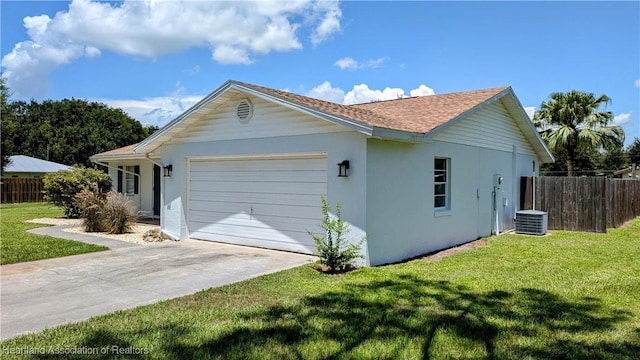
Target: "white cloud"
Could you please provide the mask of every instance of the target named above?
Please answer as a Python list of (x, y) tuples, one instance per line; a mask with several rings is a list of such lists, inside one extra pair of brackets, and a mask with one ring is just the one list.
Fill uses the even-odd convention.
[(626, 124), (630, 122), (632, 118), (632, 114), (633, 113), (629, 112), (627, 113), (622, 113), (615, 116), (613, 121), (612, 124), (618, 126)]
[(350, 57), (345, 57), (338, 60), (333, 64), (343, 70), (354, 70), (364, 68), (376, 68), (381, 66), (387, 59), (386, 57), (382, 57), (375, 59), (371, 59), (364, 61), (358, 61)]
[(96, 57), (101, 55), (101, 53), (100, 49), (97, 48), (92, 46), (89, 46), (85, 47), (85, 55), (90, 58)]
[(427, 86), (423, 84), (422, 83), (419, 87), (410, 91), (410, 95), (413, 97), (418, 96), (425, 96), (434, 95), (435, 91)]
[(352, 58), (350, 57), (346, 57), (341, 59), (340, 59), (335, 62), (334, 65), (339, 67), (344, 70), (344, 69), (348, 69), (352, 70), (358, 68), (358, 62)]
[[(404, 89), (398, 88), (387, 87), (382, 90), (372, 89), (366, 84), (355, 85), (352, 89), (347, 92), (340, 88), (332, 87), (330, 82), (326, 81), (305, 94), (307, 96), (346, 105), (376, 101), (397, 99), (406, 97)], [(430, 88), (423, 84), (409, 92), (413, 96), (422, 96), (433, 95), (435, 92)]]
[(526, 112), (530, 119), (533, 119), (536, 109), (536, 107), (532, 106), (528, 107), (524, 107), (525, 112)]
[(222, 64), (249, 64), (254, 61), (250, 59), (248, 51), (244, 49), (239, 47), (235, 47), (227, 45), (220, 45), (214, 49), (212, 55), (212, 59)]
[(636, 80), (634, 84), (636, 86), (634, 87), (640, 88), (640, 78)]
[(341, 104), (344, 101), (345, 93), (342, 89), (332, 87), (330, 81), (325, 81), (320, 85), (314, 88), (305, 95), (307, 96), (318, 99), (332, 102)]
[(150, 125), (163, 126), (171, 120), (179, 115), (203, 98), (205, 96), (189, 96), (181, 97), (170, 96), (166, 97), (158, 97), (146, 98), (137, 100), (133, 99), (97, 99), (95, 100), (116, 108), (120, 108), (133, 118), (139, 121), (144, 125)]
[(355, 85), (351, 91), (347, 92), (344, 98), (344, 104), (353, 104), (395, 99), (397, 99), (405, 97), (403, 88), (393, 88), (387, 87), (383, 90), (374, 90), (369, 88), (367, 84), (361, 84), (359, 85)]
[(166, 96), (137, 99), (95, 99), (95, 101), (101, 102), (115, 108), (120, 108), (133, 118), (139, 121), (144, 125), (151, 125), (162, 126), (181, 114), (202, 99), (205, 95), (186, 95), (186, 89), (177, 81), (175, 91), (171, 94)]
[(306, 0), (290, 2), (277, 1), (244, 1), (232, 2), (210, 1), (149, 1), (126, 0), (121, 3), (96, 2), (87, 0), (73, 0), (66, 11), (59, 12), (52, 18), (46, 15), (25, 17), (23, 21), (30, 39), (16, 44), (11, 52), (4, 56), (1, 63), (9, 86), (18, 96), (44, 97), (48, 87), (47, 76), (55, 67), (72, 62), (84, 56), (91, 57), (98, 56), (105, 50), (127, 55), (154, 58), (164, 54), (180, 52), (193, 47), (210, 48), (212, 60), (225, 64), (248, 64), (255, 61), (254, 56), (275, 51), (287, 51), (303, 48), (297, 33), (304, 29), (314, 47), (340, 31), (341, 10), (337, 1)]
[(313, 21), (314, 18), (320, 18), (320, 20), (313, 30), (311, 37), (312, 44), (315, 46), (329, 38), (333, 34), (340, 31), (341, 27), (340, 22), (342, 15), (338, 0), (326, 1), (321, 0), (314, 3), (312, 9), (313, 16), (307, 21)]

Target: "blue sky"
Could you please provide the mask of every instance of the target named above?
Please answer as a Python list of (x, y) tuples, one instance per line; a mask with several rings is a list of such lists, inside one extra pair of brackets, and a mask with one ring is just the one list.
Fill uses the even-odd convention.
[(512, 86), (524, 107), (530, 112), (555, 91), (579, 90), (608, 95), (613, 101), (607, 108), (615, 114), (617, 123), (625, 129), (628, 144), (640, 134), (640, 2), (344, 2), (314, 1), (286, 2), (155, 1), (95, 2), (84, 0), (69, 2), (1, 1), (1, 68), (16, 99), (59, 99), (71, 97), (99, 101), (121, 108), (145, 124), (163, 125), (229, 79), (238, 80), (342, 103), (364, 102), (404, 96), (436, 94), (506, 85)]

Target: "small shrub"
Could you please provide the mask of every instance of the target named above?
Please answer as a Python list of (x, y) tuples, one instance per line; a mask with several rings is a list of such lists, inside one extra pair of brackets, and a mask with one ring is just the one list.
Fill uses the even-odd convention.
[(111, 190), (112, 185), (112, 181), (108, 174), (96, 169), (77, 167), (70, 170), (65, 170), (47, 174), (44, 179), (44, 192), (46, 201), (54, 205), (62, 207), (64, 210), (65, 217), (72, 218), (77, 218), (81, 215), (81, 210), (76, 201), (76, 194), (80, 193), (83, 189), (91, 188), (94, 183), (98, 190), (103, 193)]
[(84, 232), (99, 232), (104, 231), (103, 217), (104, 209), (106, 205), (106, 194), (98, 190), (97, 184), (95, 184), (91, 190), (87, 189), (83, 189), (80, 193), (76, 194), (76, 203), (80, 210), (80, 214), (83, 219)]
[(322, 207), (323, 219), (320, 228), (324, 231), (325, 236), (317, 236), (309, 231), (316, 244), (317, 251), (316, 255), (319, 259), (321, 264), (327, 267), (329, 273), (335, 273), (344, 272), (355, 268), (355, 260), (363, 257), (360, 253), (361, 246), (365, 239), (364, 237), (358, 244), (349, 243), (345, 237), (350, 231), (349, 225), (344, 222), (341, 217), (341, 209), (340, 204), (336, 205), (335, 216), (331, 216), (331, 209), (325, 197), (322, 197)]
[(103, 224), (105, 231), (111, 234), (121, 234), (131, 231), (132, 226), (137, 219), (137, 215), (133, 213), (131, 201), (125, 194), (113, 192), (111, 192), (107, 195), (107, 199), (105, 207), (103, 211)]

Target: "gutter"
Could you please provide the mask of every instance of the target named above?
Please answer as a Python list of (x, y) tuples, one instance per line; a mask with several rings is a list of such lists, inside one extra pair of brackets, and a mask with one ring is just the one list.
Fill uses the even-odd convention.
[(137, 174), (133, 172), (128, 171), (124, 168), (120, 168), (112, 166), (107, 163), (91, 158), (90, 160), (94, 163), (108, 168), (111, 169), (113, 169), (117, 171), (121, 171), (124, 173), (133, 174), (131, 175), (137, 176), (140, 180), (140, 174)]
[(148, 153), (146, 153), (144, 159), (148, 160), (149, 161), (155, 165), (159, 166), (160, 168), (164, 168), (164, 166), (163, 164), (152, 159), (150, 157)]

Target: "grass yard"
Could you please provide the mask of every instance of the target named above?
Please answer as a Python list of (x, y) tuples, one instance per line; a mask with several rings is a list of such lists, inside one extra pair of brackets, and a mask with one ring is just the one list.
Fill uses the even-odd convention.
[(63, 210), (44, 203), (22, 203), (18, 204), (0, 204), (0, 265), (51, 258), (73, 255), (98, 251), (107, 250), (106, 247), (43, 236), (27, 233), (28, 229), (47, 226), (43, 225), (23, 222), (30, 219), (52, 217), (63, 217)]
[(543, 237), (508, 235), (489, 238), (487, 246), (436, 261), (417, 260), (395, 265), (362, 269), (343, 275), (323, 275), (306, 266), (156, 304), (99, 317), (2, 342), (3, 353), (16, 348), (95, 349), (107, 352), (90, 358), (132, 358), (126, 355), (115, 355), (112, 347), (140, 353), (137, 358), (164, 359), (319, 359), (324, 358), (347, 359), (425, 358), (440, 359), (637, 359), (640, 353), (640, 218), (628, 226), (602, 234), (559, 232)]

